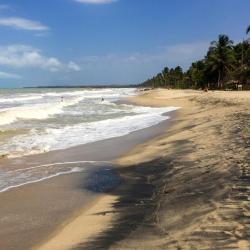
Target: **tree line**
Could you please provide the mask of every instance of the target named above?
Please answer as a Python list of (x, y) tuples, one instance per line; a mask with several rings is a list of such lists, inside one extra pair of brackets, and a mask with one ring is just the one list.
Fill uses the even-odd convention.
[[(218, 36), (218, 40), (211, 42), (206, 55), (203, 59), (193, 62), (187, 71), (185, 71), (179, 66), (172, 68), (165, 67), (161, 72), (141, 84), (143, 86), (172, 88), (191, 88), (198, 89), (202, 88), (219, 89), (236, 89), (238, 85), (242, 85), (244, 89), (250, 89), (250, 38), (236, 44), (226, 35), (222, 34)], [(250, 24), (246, 30), (247, 36), (250, 32)]]

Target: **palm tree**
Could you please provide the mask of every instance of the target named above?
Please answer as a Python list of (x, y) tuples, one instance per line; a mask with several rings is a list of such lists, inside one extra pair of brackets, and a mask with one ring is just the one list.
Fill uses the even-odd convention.
[(157, 78), (153, 77), (152, 82), (152, 88), (155, 88), (156, 86), (156, 79)]
[(157, 84), (158, 87), (162, 87), (163, 83), (164, 83), (164, 79), (162, 73), (158, 73), (156, 76), (156, 80)]
[(246, 34), (248, 34), (250, 31), (250, 25), (249, 25), (246, 30)]
[(204, 75), (204, 72), (205, 64), (203, 60), (199, 60), (201, 61), (193, 62), (192, 64), (189, 70), (190, 70), (191, 79), (192, 79), (195, 88), (199, 88), (202, 87)]
[[(244, 64), (244, 46), (245, 42), (244, 37), (242, 43), (241, 49), (242, 47), (241, 52), (241, 72), (243, 70)], [(250, 31), (250, 25), (249, 25), (246, 30), (246, 34), (248, 34)]]
[(162, 74), (164, 82), (165, 87), (167, 87), (168, 77), (169, 72), (169, 68), (167, 67), (165, 67), (162, 72)]
[(232, 70), (233, 55), (232, 51), (233, 41), (229, 39), (230, 38), (226, 35), (220, 34), (222, 35), (219, 35), (218, 41), (214, 41), (212, 42), (207, 55), (207, 62), (210, 67), (211, 72), (216, 72), (217, 74), (217, 84), (218, 88), (224, 87), (223, 86), (223, 81), (227, 72), (228, 73)]

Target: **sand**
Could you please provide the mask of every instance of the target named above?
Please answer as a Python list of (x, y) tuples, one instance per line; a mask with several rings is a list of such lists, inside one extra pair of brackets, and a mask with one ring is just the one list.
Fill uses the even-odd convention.
[[(99, 203), (100, 209), (104, 210), (102, 195), (91, 190), (86, 189), (83, 184), (86, 183), (86, 173), (65, 175), (58, 177), (12, 189), (6, 192), (0, 193), (0, 248), (5, 250), (14, 249), (23, 250), (40, 247), (64, 228), (69, 223), (79, 216), (85, 211), (89, 210), (94, 204), (96, 210)], [(87, 144), (63, 150), (52, 151), (47, 153), (11, 159), (0, 159), (0, 170), (14, 170), (60, 162), (91, 161), (108, 161), (121, 156), (137, 145), (160, 135), (165, 127), (169, 124), (167, 120), (153, 127), (134, 132), (128, 135)], [(68, 235), (75, 239), (71, 240), (72, 245), (81, 243), (85, 236), (81, 237), (77, 240), (73, 233)], [(99, 225), (105, 228), (106, 217)], [(95, 236), (95, 231), (86, 226), (87, 231), (91, 231)], [(104, 218), (103, 216), (95, 215), (99, 218)], [(105, 168), (105, 163), (102, 164)]]
[[(147, 166), (153, 170), (165, 166), (166, 168), (159, 179), (150, 174), (151, 183), (155, 188), (151, 204), (154, 208), (148, 210), (141, 223), (129, 236), (109, 244), (111, 249), (243, 249), (250, 249), (250, 243), (250, 143), (250, 92), (212, 92), (155, 90), (134, 98), (130, 101), (142, 105), (151, 105), (155, 106), (174, 105), (183, 106), (171, 127), (167, 130), (165, 135), (135, 148), (127, 155), (117, 160), (122, 165), (134, 164), (138, 167)], [(142, 224), (146, 221), (148, 225)]]
[[(250, 212), (249, 195), (250, 191), (249, 160), (250, 92), (213, 92), (154, 90), (130, 99), (134, 104), (157, 106), (178, 106), (182, 107), (172, 121), (170, 127), (166, 129), (164, 134), (135, 147), (129, 152), (115, 161), (121, 166), (117, 171), (124, 180), (122, 185), (110, 193), (118, 198), (112, 206), (112, 211), (116, 211), (112, 220), (112, 226), (104, 227), (101, 233), (92, 235), (88, 242), (84, 241), (83, 244), (73, 244), (76, 249), (249, 249), (250, 227)], [(70, 234), (74, 234), (73, 228)]]
[[(85, 243), (89, 241), (89, 238), (94, 236), (101, 232), (104, 228), (108, 228), (111, 224), (114, 219), (116, 219), (112, 215), (112, 206), (116, 201), (116, 197), (109, 195), (104, 195), (92, 206), (88, 209), (83, 209), (72, 221), (68, 222), (66, 226), (62, 226), (62, 229), (55, 233), (49, 240), (44, 243), (39, 247), (35, 247), (35, 249), (42, 250), (65, 250), (70, 249), (77, 244), (80, 244), (84, 246)], [(108, 210), (110, 212), (104, 212)]]
[(189, 90), (154, 90), (143, 93), (139, 96), (130, 98), (130, 102), (140, 105), (151, 106), (177, 106), (182, 107), (172, 118), (171, 122), (151, 139), (129, 149), (113, 161), (117, 166), (117, 172), (123, 180), (119, 187), (95, 200), (90, 206), (81, 209), (69, 219), (57, 227), (44, 241), (34, 245), (33, 249), (45, 250), (54, 249), (182, 249), (250, 249), (250, 168), (250, 92), (204, 92)]
[(20, 188), (10, 190), (0, 194), (0, 223), (1, 227), (0, 232), (0, 250), (19, 249), (17, 250), (29, 249), (34, 245), (40, 244), (45, 239), (47, 240), (48, 236), (53, 235), (57, 229), (58, 225), (62, 226), (68, 223), (69, 219), (78, 215), (80, 207), (82, 212), (92, 206), (100, 199), (100, 195), (96, 194), (96, 195), (81, 188), (81, 183), (85, 178), (84, 174), (74, 174), (70, 175), (66, 175), (41, 182), (24, 186)]
[[(135, 148), (127, 155), (117, 160), (121, 165), (134, 164), (138, 167), (146, 166), (157, 169), (162, 165), (166, 167), (159, 179), (151, 175), (151, 182), (155, 189), (151, 204), (155, 208), (149, 209), (142, 222), (129, 236), (114, 242), (110, 245), (111, 249), (239, 249), (250, 249), (250, 243), (250, 143), (250, 92), (222, 92), (216, 91), (207, 93), (196, 91), (181, 91), (155, 90), (132, 99), (133, 102), (142, 105), (152, 105), (156, 106), (177, 105), (182, 107), (171, 128), (167, 130), (165, 135)], [(143, 224), (146, 220), (148, 225)]]

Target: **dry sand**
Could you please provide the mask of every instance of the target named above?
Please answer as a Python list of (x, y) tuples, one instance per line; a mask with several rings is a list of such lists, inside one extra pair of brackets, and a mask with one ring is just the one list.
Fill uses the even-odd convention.
[[(88, 241), (78, 245), (72, 244), (76, 249), (250, 249), (250, 243), (250, 173), (249, 169), (250, 145), (250, 92), (214, 92), (155, 90), (130, 99), (131, 102), (141, 105), (162, 106), (170, 105), (182, 107), (172, 121), (172, 126), (166, 129), (165, 133), (146, 143), (137, 146), (124, 156), (116, 160), (122, 167), (117, 170), (125, 182), (119, 187), (110, 193), (119, 199), (112, 205), (112, 213), (116, 216), (111, 219), (113, 225), (105, 228), (106, 223), (101, 233), (92, 235)], [(78, 233), (73, 228), (71, 234)]]
[[(110, 243), (110, 249), (250, 249), (250, 130), (250, 92), (211, 92), (155, 90), (134, 98), (130, 101), (142, 105), (152, 105), (156, 106), (173, 105), (182, 107), (171, 128), (167, 130), (165, 135), (137, 147), (126, 156), (117, 160), (121, 165), (135, 164), (137, 168), (148, 166), (153, 172), (148, 175), (149, 181), (155, 188), (149, 204), (155, 208), (149, 209), (141, 222), (129, 236)], [(158, 168), (165, 168), (158, 178), (156, 173)], [(149, 207), (148, 203), (145, 208)]]

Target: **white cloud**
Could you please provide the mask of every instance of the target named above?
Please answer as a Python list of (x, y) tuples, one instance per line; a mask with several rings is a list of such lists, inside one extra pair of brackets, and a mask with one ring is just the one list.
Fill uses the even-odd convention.
[(38, 68), (47, 69), (51, 71), (57, 71), (62, 67), (62, 63), (56, 58), (52, 57), (47, 57), (42, 55), (40, 50), (37, 49), (30, 46), (22, 45), (10, 45), (8, 46), (0, 46), (0, 65), (5, 66), (20, 68), (27, 67), (31, 67)]
[(16, 74), (10, 73), (9, 73), (1, 71), (0, 72), (0, 78), (8, 78), (15, 79), (19, 79), (22, 77)]
[(17, 17), (8, 17), (6, 18), (0, 18), (0, 24), (1, 26), (5, 26), (21, 30), (38, 31), (47, 31), (49, 28), (39, 22)]
[(41, 50), (30, 46), (19, 44), (15, 44), (17, 45), (0, 46), (0, 66), (10, 67), (15, 68), (37, 68), (47, 70), (54, 72), (61, 70), (80, 71), (81, 69), (79, 65), (72, 61), (65, 63), (61, 62), (58, 58), (54, 57), (50, 57), (43, 55)]
[(70, 70), (77, 71), (81, 71), (81, 67), (79, 65), (72, 61), (70, 61), (67, 66), (68, 66), (69, 71)]
[(115, 2), (118, 0), (73, 0), (76, 2), (88, 4), (106, 4)]

